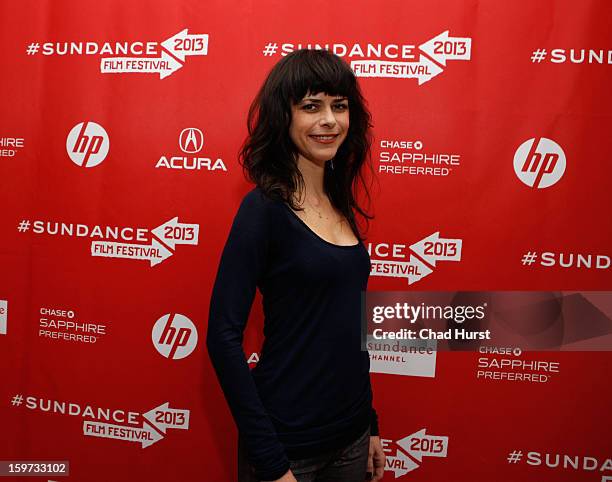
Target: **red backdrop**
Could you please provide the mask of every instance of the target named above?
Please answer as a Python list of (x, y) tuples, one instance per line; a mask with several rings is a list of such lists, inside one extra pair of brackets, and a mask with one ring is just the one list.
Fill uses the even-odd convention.
[[(367, 236), (373, 264), (369, 290), (610, 290), (610, 265), (610, 83), (612, 11), (610, 1), (415, 1), (365, 2), (197, 1), (61, 2), (27, 0), (0, 4), (1, 99), (0, 140), (0, 366), (0, 460), (70, 460), (70, 481), (191, 480), (234, 481), (236, 430), (205, 351), (205, 338), (209, 297), (221, 250), (241, 197), (249, 190), (237, 161), (249, 105), (271, 66), (296, 47), (328, 47), (346, 59), (357, 73), (374, 118), (373, 166), (377, 173), (373, 204), (375, 217)], [(612, 476), (610, 433), (610, 355), (605, 352), (433, 353), (405, 357), (393, 363), (373, 362), (372, 381), (388, 463), (385, 480), (605, 481)], [(461, 248), (453, 258), (433, 262), (420, 250), (418, 242), (436, 233)], [(256, 298), (244, 348), (253, 363), (261, 341), (261, 305)], [(546, 381), (512, 381), (487, 378), (478, 371), (546, 374)], [(529, 360), (550, 361), (549, 370), (532, 369)], [(504, 360), (521, 360), (520, 368), (496, 368)], [(610, 305), (586, 296), (609, 317)]]

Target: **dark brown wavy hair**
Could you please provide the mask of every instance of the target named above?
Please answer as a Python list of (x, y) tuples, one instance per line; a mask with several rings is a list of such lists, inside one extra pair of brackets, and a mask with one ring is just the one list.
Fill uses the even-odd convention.
[[(356, 200), (363, 192), (369, 207), (371, 200), (364, 171), (366, 165), (373, 174), (371, 162), (372, 127), (371, 116), (354, 74), (348, 64), (336, 55), (326, 50), (301, 49), (288, 54), (272, 68), (250, 107), (247, 120), (248, 136), (240, 149), (239, 160), (247, 179), (256, 184), (268, 197), (286, 202), (295, 210), (301, 210), (293, 201), (293, 193), (304, 188), (304, 180), (297, 166), (298, 152), (289, 134), (292, 115), (292, 106), (300, 102), (308, 93), (315, 95), (321, 92), (331, 96), (347, 96), (349, 105), (349, 129), (346, 138), (340, 146), (333, 160), (334, 170), (327, 161), (324, 174), (324, 189), (332, 204), (345, 216), (357, 238), (363, 241), (354, 212), (361, 215), (367, 226), (373, 217)], [(359, 192), (360, 184), (364, 191)]]

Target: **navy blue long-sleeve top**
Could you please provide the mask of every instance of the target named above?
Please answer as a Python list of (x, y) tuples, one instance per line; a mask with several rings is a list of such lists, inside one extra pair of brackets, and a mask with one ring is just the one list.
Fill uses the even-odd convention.
[[(362, 242), (348, 246), (335, 245), (318, 236), (282, 201), (269, 199), (257, 186), (245, 195), (236, 214), (222, 254), (211, 297), (207, 337), (208, 352), (252, 466), (260, 480), (278, 479), (289, 470), (289, 460), (309, 457), (340, 448), (355, 439), (371, 425), (371, 435), (378, 435), (377, 415), (372, 406), (372, 393), (369, 374), (370, 363), (368, 352), (361, 350), (360, 339), (361, 315), (361, 293), (366, 290), (371, 266), (368, 253)], [(250, 371), (242, 347), (243, 334), (257, 287), (261, 291), (264, 316), (264, 337), (259, 363)]]

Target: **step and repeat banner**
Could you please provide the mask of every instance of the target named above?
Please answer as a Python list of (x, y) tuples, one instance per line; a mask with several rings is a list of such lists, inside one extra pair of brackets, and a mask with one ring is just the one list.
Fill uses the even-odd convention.
[[(468, 351), (369, 346), (374, 400), (387, 459), (384, 481), (612, 481), (610, 297), (601, 292), (612, 289), (611, 175), (612, 3), (607, 0), (434, 1), (334, 2), (149, 0), (67, 1), (26, 0), (0, 3), (1, 116), (0, 121), (0, 461), (46, 461), (44, 481), (233, 481), (236, 477), (236, 429), (208, 358), (205, 343), (209, 298), (222, 249), (241, 198), (250, 190), (236, 157), (245, 135), (247, 109), (272, 65), (298, 48), (329, 48), (353, 67), (373, 115), (373, 219), (365, 241), (373, 263), (368, 291), (446, 293), (447, 301), (480, 297), (507, 308), (501, 320), (521, 331), (524, 317), (515, 305), (544, 306), (528, 331), (557, 340), (528, 351), (512, 343), (477, 343)], [(257, 294), (245, 336), (245, 354), (252, 367), (257, 363), (262, 339), (261, 297)], [(599, 329), (567, 338), (574, 326), (595, 321)], [(3, 465), (8, 480), (36, 469)]]

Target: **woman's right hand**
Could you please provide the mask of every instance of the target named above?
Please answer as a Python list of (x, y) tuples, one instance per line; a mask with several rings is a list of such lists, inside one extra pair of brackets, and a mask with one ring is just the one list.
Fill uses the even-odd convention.
[(271, 482), (297, 482), (297, 480), (294, 476), (290, 469), (287, 473), (286, 473), (280, 478), (273, 481)]

